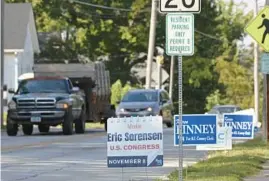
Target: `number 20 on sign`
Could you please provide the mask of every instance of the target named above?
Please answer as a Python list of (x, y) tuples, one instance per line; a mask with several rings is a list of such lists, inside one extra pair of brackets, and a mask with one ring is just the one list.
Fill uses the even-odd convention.
[(183, 12), (196, 13), (200, 13), (201, 9), (201, 0), (160, 0), (160, 12), (164, 13), (169, 12)]

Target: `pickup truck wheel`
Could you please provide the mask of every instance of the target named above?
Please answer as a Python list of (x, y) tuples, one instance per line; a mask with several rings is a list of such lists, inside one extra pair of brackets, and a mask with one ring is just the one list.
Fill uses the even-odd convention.
[(75, 132), (79, 134), (83, 134), (85, 132), (85, 128), (86, 116), (85, 109), (83, 106), (79, 119), (75, 121)]
[(16, 136), (18, 131), (18, 124), (15, 124), (11, 123), (9, 118), (7, 118), (7, 124), (6, 129), (8, 137), (9, 136)]
[(46, 125), (38, 125), (39, 132), (42, 133), (48, 133), (50, 128), (50, 126)]
[(24, 135), (31, 135), (33, 132), (33, 125), (27, 124), (26, 125), (22, 125)]
[(107, 118), (104, 123), (104, 127), (106, 132), (107, 132)]
[(66, 112), (64, 119), (63, 126), (62, 124), (63, 134), (66, 135), (72, 135), (73, 133), (73, 121), (72, 108), (68, 108), (70, 109)]

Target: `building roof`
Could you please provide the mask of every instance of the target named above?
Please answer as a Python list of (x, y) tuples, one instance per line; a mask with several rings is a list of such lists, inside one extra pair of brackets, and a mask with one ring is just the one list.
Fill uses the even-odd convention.
[(31, 39), (33, 43), (33, 49), (35, 52), (39, 52), (39, 48), (36, 29), (35, 24), (33, 11), (31, 3), (5, 3), (4, 8), (4, 49), (7, 50), (23, 50), (25, 46), (26, 36), (27, 38), (28, 26), (31, 34)]

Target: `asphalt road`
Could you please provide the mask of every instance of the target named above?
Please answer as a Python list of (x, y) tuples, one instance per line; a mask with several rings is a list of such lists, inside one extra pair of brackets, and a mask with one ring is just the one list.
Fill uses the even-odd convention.
[[(106, 133), (102, 130), (88, 130), (86, 134), (82, 135), (78, 135), (66, 136), (62, 135), (61, 130), (54, 129), (48, 134), (40, 135), (37, 130), (33, 136), (25, 136), (20, 132), (18, 136), (14, 137), (8, 137), (5, 132), (1, 132), (1, 144), (2, 148), (1, 165), (1, 181), (89, 181), (150, 181), (160, 177), (162, 178), (178, 167), (178, 148), (173, 146), (173, 129), (164, 128), (164, 156), (165, 162), (163, 167), (159, 168), (134, 168), (114, 169), (106, 167)], [(202, 151), (196, 151), (194, 147), (186, 147), (184, 150), (184, 165), (190, 165), (205, 157), (206, 153)]]

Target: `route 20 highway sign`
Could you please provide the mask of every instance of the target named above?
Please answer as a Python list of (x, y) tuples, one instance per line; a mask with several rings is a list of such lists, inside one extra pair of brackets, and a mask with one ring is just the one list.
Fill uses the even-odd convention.
[(200, 13), (201, 9), (201, 0), (160, 0), (160, 11), (161, 13), (172, 12), (181, 12), (196, 13)]

